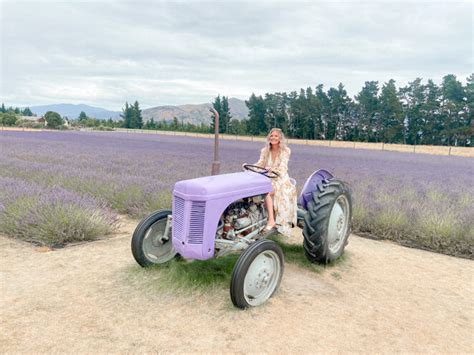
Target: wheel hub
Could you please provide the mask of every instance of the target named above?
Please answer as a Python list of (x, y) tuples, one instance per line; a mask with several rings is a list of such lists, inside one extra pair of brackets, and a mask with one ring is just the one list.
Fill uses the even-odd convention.
[(330, 216), (328, 228), (328, 235), (329, 249), (334, 253), (338, 251), (341, 246), (348, 228), (347, 206), (348, 206), (347, 200), (341, 195), (336, 201), (332, 209)]
[(257, 276), (255, 280), (254, 279), (255, 287), (260, 290), (267, 287), (270, 279), (271, 279), (272, 275), (273, 274), (266, 269), (263, 269)]
[(278, 254), (272, 250), (268, 250), (263, 252), (254, 259), (247, 271), (244, 281), (244, 296), (246, 300), (250, 305), (255, 306), (264, 302), (271, 296), (278, 284), (281, 274), (281, 263)]
[(344, 216), (342, 215), (340, 215), (338, 219), (336, 228), (338, 233), (339, 234), (340, 234), (344, 226)]

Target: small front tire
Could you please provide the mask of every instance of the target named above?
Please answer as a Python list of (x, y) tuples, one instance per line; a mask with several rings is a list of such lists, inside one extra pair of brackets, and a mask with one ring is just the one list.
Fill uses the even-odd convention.
[(230, 291), (231, 300), (236, 307), (243, 309), (258, 306), (264, 303), (273, 295), (280, 285), (284, 269), (284, 258), (282, 250), (275, 242), (265, 239), (261, 239), (250, 246), (241, 254), (234, 267), (231, 280)]
[(172, 234), (171, 225), (169, 225), (167, 236), (165, 235), (168, 218), (172, 212), (169, 210), (160, 210), (154, 212), (145, 218), (139, 223), (134, 232), (131, 243), (131, 247), (132, 253), (137, 263), (143, 267), (164, 263), (172, 259), (177, 256), (177, 253), (173, 247), (172, 242)]

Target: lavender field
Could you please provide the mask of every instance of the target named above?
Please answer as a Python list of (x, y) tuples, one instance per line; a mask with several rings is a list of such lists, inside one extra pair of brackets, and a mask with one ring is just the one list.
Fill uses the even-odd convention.
[[(210, 173), (213, 154), (213, 143), (211, 139), (111, 132), (21, 132), (1, 131), (0, 136), (0, 232), (14, 237), (44, 245), (58, 246), (73, 241), (92, 239), (113, 232), (119, 213), (138, 218), (156, 209), (170, 207), (173, 184), (179, 180), (203, 176)], [(393, 240), (399, 243), (470, 258), (474, 256), (474, 162), (472, 158), (293, 145), (289, 171), (301, 188), (306, 178), (316, 169), (325, 168), (339, 178), (348, 182), (353, 192), (354, 216), (354, 233)], [(240, 171), (241, 163), (257, 161), (263, 142), (221, 141), (221, 173)]]

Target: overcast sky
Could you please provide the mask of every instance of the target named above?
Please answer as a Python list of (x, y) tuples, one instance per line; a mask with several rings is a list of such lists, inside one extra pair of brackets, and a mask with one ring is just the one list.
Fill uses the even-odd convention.
[(1, 62), (1, 85), (0, 100), (8, 106), (21, 106), (58, 103), (83, 103), (119, 111), (126, 101), (139, 101), (142, 108), (164, 105), (211, 102), (217, 94), (245, 99), (253, 92), (257, 94), (280, 91), (287, 92), (321, 84), (328, 88), (342, 82), (351, 96), (355, 95), (368, 80), (377, 80), (382, 84), (393, 77), (401, 87), (418, 77), (434, 79), (438, 84), (445, 74), (454, 74), (462, 81), (473, 72), (473, 1), (440, 2), (416, 1), (331, 1), (172, 1), (27, 1), (0, 0)]

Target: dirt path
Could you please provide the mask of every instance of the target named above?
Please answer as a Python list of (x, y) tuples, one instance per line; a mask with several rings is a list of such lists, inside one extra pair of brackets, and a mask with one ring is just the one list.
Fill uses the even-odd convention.
[(156, 272), (142, 272), (132, 258), (129, 247), (130, 237), (136, 222), (128, 221), (114, 238), (48, 252), (0, 236), (0, 322), (0, 352), (193, 352), (223, 352), (312, 353), (317, 351), (348, 352), (474, 352), (473, 261), (465, 260), (351, 236), (347, 249), (348, 261), (317, 274), (287, 263), (280, 290), (265, 306), (245, 311), (233, 309), (226, 289), (211, 290), (205, 294), (163, 290), (156, 286)]

